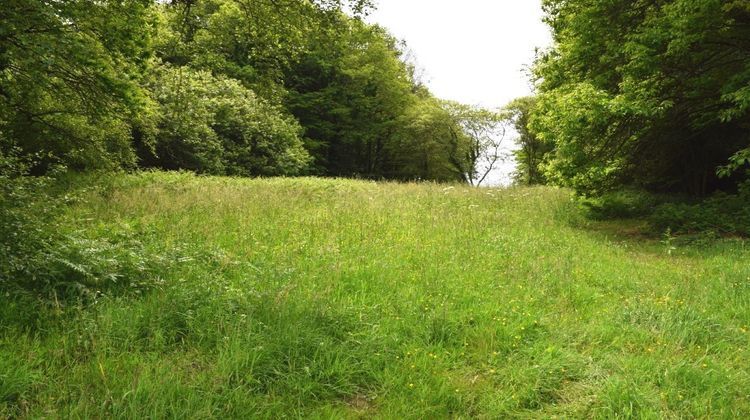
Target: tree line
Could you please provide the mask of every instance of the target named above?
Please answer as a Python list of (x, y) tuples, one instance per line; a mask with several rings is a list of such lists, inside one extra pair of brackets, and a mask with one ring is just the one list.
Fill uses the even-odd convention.
[(553, 31), (554, 46), (539, 55), (532, 70), (538, 95), (512, 103), (522, 145), (518, 153), (519, 175), (523, 181), (534, 183), (552, 183), (573, 188), (582, 196), (598, 196), (617, 189), (632, 187), (658, 193), (676, 193), (702, 198), (716, 191), (733, 193), (742, 190), (749, 177), (750, 149), (750, 1), (740, 0), (543, 0), (545, 19)]
[(30, 173), (42, 174), (61, 164), (74, 170), (157, 168), (241, 176), (310, 175), (479, 183), (499, 157), (498, 143), (508, 123), (518, 132), (518, 183), (550, 183), (573, 188), (582, 196), (596, 196), (625, 186), (702, 197), (716, 191), (735, 192), (748, 178), (750, 131), (750, 7), (745, 0), (543, 0), (545, 19), (553, 32), (554, 46), (540, 53), (532, 69), (537, 95), (512, 101), (501, 113), (437, 99), (420, 80), (415, 65), (405, 58), (404, 45), (382, 28), (361, 19), (374, 5), (367, 0), (99, 0), (7, 0), (0, 10), (0, 159), (24, 159)]
[(61, 2), (48, 0), (6, 0), (0, 10), (0, 157), (27, 160), (30, 173), (43, 174), (60, 165), (76, 170), (156, 168), (222, 175), (246, 176), (311, 175), (393, 179), (481, 182), (489, 164), (498, 159), (496, 134), (502, 119), (498, 113), (435, 98), (417, 76), (415, 66), (404, 58), (404, 46), (385, 30), (361, 19), (374, 6), (367, 0), (169, 0), (73, 0)]

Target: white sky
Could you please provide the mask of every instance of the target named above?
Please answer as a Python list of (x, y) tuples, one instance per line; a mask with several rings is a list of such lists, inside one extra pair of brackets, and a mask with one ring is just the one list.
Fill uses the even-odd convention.
[[(376, 0), (377, 10), (370, 15), (367, 20), (388, 28), (395, 37), (406, 41), (409, 48), (414, 54), (419, 67), (425, 71), (424, 80), (437, 97), (492, 108), (504, 106), (514, 98), (531, 94), (531, 89), (524, 68), (532, 63), (536, 47), (545, 48), (551, 44), (551, 36), (548, 28), (542, 21), (541, 0)], [(514, 168), (512, 162), (508, 162), (493, 177), (493, 183), (505, 183), (509, 172)]]
[(426, 72), (425, 80), (435, 95), (442, 98), (491, 107), (500, 107), (517, 97), (531, 93), (527, 78), (523, 73), (524, 67), (532, 63), (535, 47), (547, 47), (551, 42), (550, 32), (542, 21), (541, 0), (376, 0), (377, 10), (369, 16), (368, 20), (388, 28), (395, 37), (405, 40), (416, 56), (417, 62)]

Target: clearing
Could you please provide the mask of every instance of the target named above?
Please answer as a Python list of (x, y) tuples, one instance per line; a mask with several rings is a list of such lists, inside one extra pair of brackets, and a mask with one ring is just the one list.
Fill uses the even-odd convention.
[(658, 417), (748, 418), (750, 411), (750, 254), (742, 240), (727, 239), (707, 244), (679, 245), (612, 233), (612, 229), (594, 229), (581, 219), (567, 191), (549, 188), (473, 189), (458, 185), (380, 183), (348, 180), (203, 178), (184, 174), (148, 173), (113, 177), (82, 193), (87, 199), (69, 208), (62, 226), (88, 245), (81, 248), (110, 271), (110, 286), (87, 305), (59, 303), (46, 308), (10, 298), (0, 311), (0, 417), (156, 418), (341, 417), (345, 418)]

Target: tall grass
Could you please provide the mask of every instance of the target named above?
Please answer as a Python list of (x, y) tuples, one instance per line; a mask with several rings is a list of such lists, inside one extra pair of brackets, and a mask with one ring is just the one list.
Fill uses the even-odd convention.
[(202, 178), (181, 174), (150, 173), (97, 180), (84, 201), (66, 211), (63, 225), (85, 237), (94, 256), (115, 234), (128, 237), (111, 257), (117, 265), (128, 252), (159, 259), (139, 269), (138, 260), (124, 264), (128, 281), (149, 280), (146, 288), (101, 290), (96, 299), (41, 318), (29, 329), (22, 312), (40, 309), (9, 296), (0, 313), (0, 417), (145, 418), (266, 418), (287, 417), (324, 418), (679, 417), (729, 418), (750, 416), (750, 254), (741, 240), (725, 240), (709, 245), (686, 247), (636, 240), (581, 227), (566, 191), (543, 188), (496, 190), (432, 184), (395, 184), (343, 180)]

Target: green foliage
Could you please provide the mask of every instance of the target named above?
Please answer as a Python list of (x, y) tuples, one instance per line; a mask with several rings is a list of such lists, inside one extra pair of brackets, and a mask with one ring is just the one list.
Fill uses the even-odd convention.
[(342, 34), (337, 32), (352, 19), (346, 18), (341, 9), (345, 7), (360, 16), (371, 8), (370, 0), (324, 0), (308, 1), (240, 0), (202, 0), (198, 1), (178, 1), (162, 6), (160, 10), (164, 24), (160, 28), (162, 32), (156, 48), (158, 55), (166, 62), (178, 65), (189, 64), (193, 67), (222, 74), (241, 81), (263, 97), (274, 102), (281, 100), (285, 94), (285, 79), (289, 70), (310, 50), (315, 39), (325, 35), (335, 43)]
[(506, 128), (504, 124), (507, 118), (502, 113), (479, 107), (466, 105), (450, 101), (443, 101), (442, 107), (449, 116), (447, 127), (450, 133), (450, 144), (448, 161), (458, 170), (463, 181), (472, 185), (481, 186), (493, 169), (506, 158), (500, 150), (506, 135)]
[(397, 133), (397, 144), (390, 147), (396, 163), (392, 171), (395, 179), (410, 180), (419, 179), (423, 180), (458, 181), (468, 181), (467, 176), (473, 169), (466, 157), (468, 153), (468, 142), (449, 109), (436, 98), (426, 97), (415, 101), (408, 109), (403, 117), (403, 125)]
[(53, 248), (56, 241), (55, 226), (54, 222), (66, 200), (49, 194), (47, 190), (52, 182), (50, 178), (26, 176), (31, 162), (19, 156), (21, 150), (2, 144), (6, 147), (0, 148), (0, 261), (0, 287), (7, 289), (11, 282), (24, 283), (31, 281), (37, 277), (37, 271), (43, 268), (43, 261), (47, 251)]
[(211, 100), (220, 94), (216, 90), (216, 82), (210, 74), (205, 72), (193, 72), (187, 67), (174, 69), (167, 67), (157, 69), (151, 88), (154, 99), (160, 106), (154, 150), (156, 161), (147, 154), (141, 158), (148, 165), (157, 165), (166, 169), (185, 169), (205, 173), (223, 174), (225, 169), (222, 160), (224, 152), (222, 143), (217, 134), (212, 128), (215, 113)]
[(747, 169), (750, 164), (750, 148), (744, 149), (738, 152), (730, 158), (728, 165), (720, 167), (717, 172), (718, 176), (723, 177), (729, 177), (735, 172), (741, 169)]
[(699, 203), (671, 203), (660, 205), (649, 218), (653, 228), (660, 231), (669, 230), (675, 233), (700, 233), (713, 232), (717, 234), (750, 236), (750, 185), (745, 183), (738, 194), (734, 195), (723, 193), (717, 193), (713, 196)]
[(142, 240), (145, 233), (123, 231), (117, 232), (113, 230), (106, 238), (87, 238), (80, 232), (71, 233), (55, 243), (53, 248), (47, 251), (43, 261), (44, 265), (34, 278), (36, 284), (25, 284), (25, 288), (34, 288), (44, 297), (53, 296), (57, 299), (73, 300), (84, 299), (88, 302), (94, 301), (104, 294), (118, 295), (127, 294), (139, 294), (160, 285), (159, 273), (178, 258), (158, 249), (147, 249)]
[[(0, 130), (28, 156), (34, 156), (34, 174), (44, 174), (58, 162), (74, 170), (150, 167), (242, 176), (298, 175), (303, 173), (374, 178), (456, 180), (475, 168), (463, 162), (468, 139), (464, 132), (458, 145), (445, 115), (431, 127), (412, 128), (409, 119), (425, 109), (419, 103), (436, 101), (414, 78), (414, 67), (403, 58), (402, 45), (382, 28), (360, 20), (374, 6), (367, 0), (276, 1), (272, 0), (212, 0), (155, 2), (151, 0), (45, 2), (34, 0), (11, 0), (0, 13)], [(442, 136), (436, 139), (412, 138), (428, 132)], [(461, 171), (456, 165), (456, 154), (462, 154)]]
[(318, 170), (325, 175), (379, 177), (399, 177), (393, 171), (402, 172), (403, 166), (394, 163), (401, 151), (397, 143), (397, 135), (406, 122), (404, 118), (410, 107), (418, 98), (412, 93), (413, 85), (406, 64), (401, 61), (396, 41), (381, 28), (343, 17), (336, 23), (337, 31), (333, 34), (328, 31), (315, 34), (311, 41), (312, 45), (297, 64), (290, 69), (286, 82), (289, 92), (287, 105), (305, 129), (305, 136)]
[(578, 199), (587, 211), (589, 217), (598, 220), (640, 218), (651, 215), (656, 207), (663, 200), (653, 194), (641, 190), (625, 189), (624, 190), (612, 191), (597, 197)]
[(169, 169), (187, 169), (202, 173), (248, 176), (267, 175), (297, 175), (306, 168), (309, 159), (299, 136), (300, 129), (297, 123), (235, 80), (212, 76), (209, 72), (192, 70), (188, 67), (173, 68), (167, 65), (156, 69), (153, 79), (149, 86), (155, 100), (160, 106), (155, 143), (154, 155), (147, 149), (142, 157), (145, 163)]
[(33, 162), (19, 156), (22, 152), (11, 147), (6, 147), (10, 154), (0, 153), (0, 251), (0, 293), (13, 294), (30, 292), (34, 296), (59, 305), (64, 301), (84, 299), (89, 301), (106, 292), (127, 293), (138, 293), (159, 284), (154, 270), (170, 262), (168, 255), (158, 250), (145, 248), (135, 232), (118, 233), (110, 229), (106, 238), (87, 238), (79, 231), (70, 229), (70, 220), (65, 218), (65, 210), (79, 199), (81, 192), (57, 188), (58, 180), (50, 176), (42, 177), (26, 176)]
[(530, 119), (535, 108), (537, 101), (535, 97), (524, 97), (516, 99), (505, 107), (506, 118), (511, 123), (517, 134), (515, 141), (519, 148), (514, 153), (516, 164), (516, 169), (513, 175), (515, 183), (522, 185), (543, 185), (548, 182), (542, 170), (544, 163), (554, 149), (554, 141), (543, 141), (534, 134), (529, 127)]
[(597, 89), (590, 84), (582, 83), (569, 88), (563, 92), (562, 88), (553, 94), (540, 96), (530, 121), (530, 128), (543, 143), (554, 143), (554, 153), (543, 165), (545, 177), (553, 183), (571, 187), (580, 193), (598, 195), (621, 184), (622, 167), (627, 164), (620, 157), (607, 154), (606, 150), (600, 147), (599, 141), (606, 141), (607, 134), (618, 131), (618, 110), (606, 92)]
[(473, 165), (467, 161), (461, 149), (468, 147), (468, 138), (446, 105), (431, 96), (413, 77), (413, 68), (403, 60), (400, 44), (382, 28), (342, 17), (335, 32), (327, 31), (319, 33), (313, 38), (312, 47), (292, 69), (286, 81), (290, 92), (287, 104), (304, 127), (308, 146), (313, 155), (318, 172), (327, 175), (398, 179), (462, 180), (462, 173), (473, 171)]
[(688, 239), (694, 235), (703, 235), (703, 240), (718, 236), (750, 236), (750, 189), (745, 182), (736, 194), (718, 192), (706, 199), (698, 200), (679, 195), (650, 193), (644, 190), (632, 189), (625, 189), (610, 191), (595, 197), (578, 198), (574, 200), (585, 209), (584, 215), (589, 219), (600, 220), (636, 219), (648, 222), (649, 233), (669, 232), (669, 235), (688, 235)]
[(105, 168), (135, 165), (135, 160), (130, 145), (130, 122), (146, 101), (138, 83), (149, 54), (152, 31), (150, 1), (140, 0), (90, 2), (86, 1), (47, 2), (35, 0), (10, 0), (3, 3), (0, 17), (0, 129), (19, 146), (25, 155), (34, 155), (38, 173), (56, 162), (78, 169)]
[(743, 1), (700, 0), (638, 1), (596, 1), (546, 0), (544, 6), (555, 40), (554, 48), (541, 56), (534, 67), (541, 92), (529, 126), (542, 141), (555, 143), (555, 151), (545, 168), (545, 173), (553, 183), (573, 187), (583, 195), (595, 195), (625, 185), (634, 185), (657, 191), (669, 191), (699, 196), (718, 189), (731, 189), (743, 176), (738, 176), (727, 182), (716, 177), (716, 168), (727, 164), (732, 155), (747, 147), (750, 110), (747, 105), (747, 86), (750, 81), (750, 25), (750, 11)]

